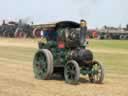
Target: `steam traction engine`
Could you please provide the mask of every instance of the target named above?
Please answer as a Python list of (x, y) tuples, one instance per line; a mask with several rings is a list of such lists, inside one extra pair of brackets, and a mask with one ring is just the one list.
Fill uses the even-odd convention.
[(86, 25), (86, 21), (82, 20), (81, 20), (80, 24), (76, 23), (77, 22), (68, 21), (58, 22), (54, 28), (52, 28), (52, 31), (47, 32), (47, 37), (46, 35), (47, 41), (48, 42), (39, 42), (39, 49), (35, 54), (33, 62), (33, 69), (35, 77), (35, 78), (40, 79), (46, 80), (51, 78), (53, 74), (60, 74), (63, 76), (64, 76), (66, 82), (72, 84), (76, 84), (79, 82), (80, 74), (84, 75), (88, 75), (90, 82), (97, 83), (102, 83), (104, 78), (104, 71), (102, 65), (97, 61), (93, 59), (93, 55), (91, 51), (87, 49), (86, 48), (85, 40), (87, 29)]

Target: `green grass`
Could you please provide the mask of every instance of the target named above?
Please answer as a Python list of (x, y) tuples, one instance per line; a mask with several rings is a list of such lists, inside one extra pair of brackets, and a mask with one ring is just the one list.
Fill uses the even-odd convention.
[[(109, 53), (105, 52), (100, 51), (102, 52), (97, 51), (99, 52), (94, 52), (94, 56), (96, 60), (97, 59), (103, 62), (103, 63), (105, 67), (106, 72), (109, 73), (119, 74), (123, 74), (127, 75), (128, 74), (128, 40), (91, 40), (90, 43), (89, 48), (99, 49), (109, 51), (107, 52)], [(119, 54), (119, 51), (123, 51), (123, 53)], [(117, 51), (115, 52), (113, 54), (113, 51)], [(127, 53), (125, 53), (126, 51)]]
[(106, 48), (104, 49), (108, 48), (119, 49), (126, 49), (128, 52), (128, 40), (91, 40), (89, 43), (89, 45), (93, 48)]
[(124, 75), (128, 74), (128, 54), (118, 54), (120, 55), (116, 54), (104, 53), (94, 53), (96, 59), (100, 60), (104, 65), (106, 70), (106, 72), (120, 74), (126, 74)]

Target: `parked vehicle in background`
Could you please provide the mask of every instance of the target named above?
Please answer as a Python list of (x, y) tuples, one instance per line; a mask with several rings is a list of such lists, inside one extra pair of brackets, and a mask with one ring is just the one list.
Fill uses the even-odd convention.
[(126, 28), (117, 27), (119, 28), (105, 26), (103, 28), (99, 29), (97, 29), (98, 34), (98, 38), (101, 39), (113, 39), (124, 40), (128, 40), (128, 25), (126, 25)]
[(22, 23), (22, 20), (19, 20), (19, 22), (11, 21), (10, 21), (7, 23), (6, 24), (4, 19), (2, 25), (0, 25), (0, 37), (4, 37), (15, 38), (13, 37), (19, 38), (28, 37), (32, 37), (32, 31), (33, 29), (31, 25), (24, 23)]

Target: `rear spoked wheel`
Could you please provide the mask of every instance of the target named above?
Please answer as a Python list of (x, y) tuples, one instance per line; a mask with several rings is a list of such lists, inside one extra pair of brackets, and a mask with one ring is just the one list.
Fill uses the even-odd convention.
[(50, 70), (53, 70), (51, 66), (52, 66), (53, 62), (52, 64), (53, 61), (50, 60), (52, 60), (50, 56), (48, 51), (50, 50), (45, 49), (41, 49), (35, 54), (33, 62), (33, 69), (35, 77), (35, 78), (40, 79), (44, 79), (42, 80), (49, 79), (51, 74), (53, 73), (51, 73), (52, 71)]
[(64, 75), (66, 83), (74, 84), (78, 84), (80, 76), (80, 69), (77, 62), (73, 60), (70, 61), (65, 65), (64, 70)]
[(92, 73), (88, 74), (90, 82), (95, 83), (97, 83), (102, 84), (104, 79), (104, 70), (103, 66), (100, 62), (96, 61), (93, 61), (93, 65), (92, 70), (91, 68)]

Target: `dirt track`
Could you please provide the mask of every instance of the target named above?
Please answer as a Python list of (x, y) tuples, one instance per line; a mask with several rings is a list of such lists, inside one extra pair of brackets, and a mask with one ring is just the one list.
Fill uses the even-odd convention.
[[(112, 73), (106, 73), (104, 84), (100, 85), (96, 84), (92, 84), (88, 82), (88, 78), (86, 77), (81, 76), (80, 83), (79, 85), (70, 85), (65, 83), (64, 80), (55, 80), (58, 78), (51, 80), (46, 80), (48, 81), (42, 80), (36, 80), (33, 75), (32, 64), (32, 59), (34, 52), (32, 53), (28, 52), (24, 53), (20, 50), (14, 50), (10, 49), (11, 46), (16, 47), (14, 46), (25, 47), (31, 47), (37, 44), (33, 42), (29, 42), (25, 44), (23, 43), (20, 44), (15, 42), (13, 43), (9, 43), (5, 40), (4, 42), (0, 42), (0, 49), (1, 47), (0, 53), (1, 51), (0, 58), (0, 96), (127, 96), (128, 92), (127, 90), (128, 88), (128, 74), (120, 75)], [(8, 44), (8, 50), (3, 51), (5, 50), (2, 50), (2, 47), (7, 47)], [(9, 57), (8, 54), (10, 55), (14, 55), (17, 57)], [(21, 60), (24, 58), (21, 56), (24, 56), (25, 60)], [(4, 52), (7, 55), (3, 55)], [(9, 50), (12, 50), (12, 52), (10, 51)], [(28, 60), (25, 59), (29, 58), (28, 59)]]

